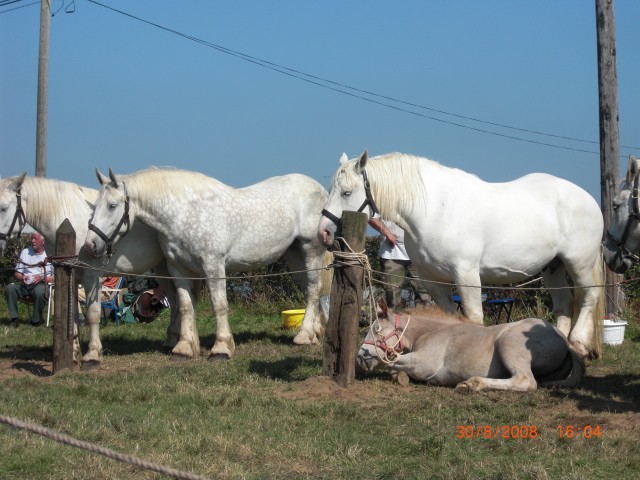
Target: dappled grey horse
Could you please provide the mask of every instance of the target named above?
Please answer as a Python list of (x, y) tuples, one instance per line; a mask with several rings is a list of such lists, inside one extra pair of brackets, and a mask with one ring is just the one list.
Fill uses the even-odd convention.
[(200, 348), (191, 295), (191, 278), (205, 275), (217, 323), (215, 343), (210, 353), (211, 360), (228, 359), (234, 354), (235, 346), (228, 319), (228, 304), (226, 294), (226, 273), (253, 270), (272, 263), (282, 256), (305, 293), (306, 305), (302, 326), (293, 341), (298, 344), (318, 343), (325, 329), (320, 310), (323, 264), (331, 257), (318, 239), (316, 233), (322, 207), (326, 204), (327, 193), (321, 185), (307, 176), (294, 174), (271, 178), (245, 188), (235, 189), (200, 173), (176, 169), (151, 168), (128, 175), (106, 177), (98, 172), (98, 179), (102, 185), (86, 240), (86, 246), (92, 254), (98, 257), (105, 255), (110, 241), (115, 246), (127, 237), (127, 225), (132, 228), (141, 223), (147, 225), (156, 232), (171, 275), (174, 279), (181, 315), (180, 339), (173, 352), (188, 357), (198, 356)]

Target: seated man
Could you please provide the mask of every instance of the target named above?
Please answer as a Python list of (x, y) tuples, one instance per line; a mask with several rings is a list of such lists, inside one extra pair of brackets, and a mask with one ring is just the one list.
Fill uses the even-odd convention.
[(18, 300), (29, 297), (33, 300), (34, 312), (31, 324), (36, 327), (42, 323), (42, 311), (46, 303), (47, 284), (54, 282), (53, 269), (50, 263), (45, 263), (47, 255), (44, 249), (44, 239), (42, 235), (36, 232), (31, 235), (31, 246), (22, 250), (15, 268), (15, 278), (18, 282), (7, 285), (5, 292), (11, 321), (11, 326), (18, 327)]

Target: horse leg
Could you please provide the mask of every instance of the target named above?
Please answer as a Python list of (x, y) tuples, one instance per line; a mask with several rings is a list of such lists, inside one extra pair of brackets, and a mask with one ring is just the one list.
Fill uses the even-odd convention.
[(193, 287), (193, 282), (184, 278), (189, 276), (188, 272), (169, 266), (169, 271), (174, 280), (180, 327), (180, 334), (178, 342), (172, 350), (172, 354), (176, 358), (197, 358), (200, 353), (200, 348), (199, 337), (195, 320), (194, 302), (192, 289)]
[(483, 325), (484, 317), (482, 306), (482, 292), (480, 287), (481, 283), (479, 273), (477, 269), (464, 272), (456, 272), (454, 278), (462, 303), (464, 316), (471, 320), (477, 324)]
[(292, 273), (292, 277), (305, 293), (305, 312), (301, 326), (293, 341), (297, 345), (317, 344), (324, 333), (324, 325), (320, 316), (320, 307), (319, 303), (322, 286), (322, 275), (321, 270), (323, 263), (324, 248), (320, 249), (310, 244), (300, 246), (295, 243), (284, 253), (283, 257), (289, 268)]
[(567, 271), (565, 265), (556, 258), (548, 265), (543, 269), (542, 274), (544, 285), (547, 287), (552, 300), (553, 312), (558, 328), (564, 335), (568, 337), (571, 330), (573, 306), (573, 294), (567, 281)]
[(451, 296), (451, 288), (447, 285), (443, 285), (432, 283), (428, 285), (428, 292), (431, 297), (436, 304), (445, 311), (452, 313), (456, 313), (457, 306), (455, 302), (452, 301)]
[(180, 320), (179, 309), (177, 303), (177, 297), (175, 285), (172, 280), (162, 277), (168, 277), (169, 273), (165, 262), (164, 260), (153, 268), (155, 272), (158, 275), (157, 280), (160, 286), (163, 290), (169, 302), (171, 313), (170, 323), (167, 328), (167, 336), (163, 344), (163, 349), (170, 351), (173, 349), (178, 342), (180, 337)]
[(102, 363), (103, 350), (100, 338), (100, 322), (101, 312), (100, 295), (101, 289), (100, 272), (92, 270), (83, 270), (81, 281), (84, 287), (87, 307), (86, 312), (86, 320), (89, 332), (89, 336), (88, 349), (82, 360), (82, 370), (98, 369)]
[(574, 315), (576, 318), (574, 326), (567, 338), (583, 357), (599, 358), (601, 352), (602, 319), (604, 314), (603, 288), (595, 285), (603, 285), (604, 281), (600, 258), (598, 258), (592, 268), (585, 268), (579, 269), (570, 264), (568, 270), (576, 287), (576, 298)]
[(228, 319), (229, 309), (226, 294), (226, 289), (225, 270), (222, 264), (213, 269), (206, 271), (208, 282), (210, 295), (216, 320), (216, 336), (214, 345), (211, 350), (209, 356), (209, 361), (229, 360), (235, 351), (235, 345)]
[(523, 392), (536, 390), (537, 383), (534, 377), (525, 373), (519, 373), (507, 379), (500, 379), (481, 377), (472, 377), (464, 381), (457, 384), (455, 388), (455, 393), (467, 393), (479, 391), (487, 389), (496, 390), (510, 390)]
[[(507, 332), (497, 338), (495, 345), (495, 350), (504, 368), (510, 373), (511, 378), (472, 377), (456, 385), (455, 389), (456, 393), (466, 393), (489, 389), (497, 390), (530, 391), (536, 390), (537, 384), (531, 369), (532, 361), (532, 353), (526, 346), (527, 338), (520, 333), (511, 333)], [(496, 376), (501, 376), (495, 373)]]

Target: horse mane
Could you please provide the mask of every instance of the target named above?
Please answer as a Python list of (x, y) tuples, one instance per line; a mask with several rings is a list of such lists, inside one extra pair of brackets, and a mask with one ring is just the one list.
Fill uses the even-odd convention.
[(418, 317), (422, 316), (426, 316), (440, 320), (443, 320), (452, 323), (465, 323), (474, 324), (475, 322), (457, 313), (451, 313), (444, 310), (438, 305), (433, 304), (431, 305), (426, 305), (404, 310), (402, 313)]
[(87, 213), (89, 217), (98, 195), (98, 191), (69, 182), (47, 178), (26, 176), (21, 188), (22, 196), (28, 204), (26, 209), (27, 222), (36, 225), (53, 221), (57, 224), (61, 223), (65, 218), (75, 218), (78, 214), (78, 205), (87, 205)]
[(210, 194), (212, 189), (233, 189), (222, 182), (198, 172), (183, 170), (171, 167), (151, 167), (127, 175), (117, 176), (125, 184), (128, 195), (137, 199), (141, 206), (147, 207), (163, 192), (178, 192), (188, 190)]
[(392, 153), (369, 158), (366, 167), (367, 174), (371, 185), (372, 195), (383, 218), (390, 220), (406, 228), (400, 217), (410, 213), (417, 206), (417, 202), (426, 201), (427, 195), (420, 168), (426, 161), (439, 166), (436, 162), (415, 156), (401, 153)]

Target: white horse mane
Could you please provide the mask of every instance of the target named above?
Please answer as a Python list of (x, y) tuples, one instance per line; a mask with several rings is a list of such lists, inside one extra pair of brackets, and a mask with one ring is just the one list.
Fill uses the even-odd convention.
[[(159, 195), (170, 195), (178, 191), (188, 190), (205, 192), (210, 194), (212, 189), (233, 189), (222, 182), (198, 172), (178, 169), (173, 167), (151, 167), (130, 174), (117, 176), (118, 179), (123, 181), (126, 187), (128, 196), (135, 197), (142, 207), (147, 207)], [(154, 191), (157, 195), (151, 195)]]
[(402, 225), (400, 217), (411, 212), (416, 206), (416, 202), (426, 202), (428, 195), (423, 181), (420, 167), (425, 161), (435, 165), (440, 165), (433, 161), (411, 155), (399, 153), (392, 153), (369, 158), (366, 167), (368, 178), (371, 185), (373, 198), (377, 205), (382, 217)]
[[(60, 223), (66, 218), (76, 218), (79, 202), (85, 202), (89, 211), (94, 205), (99, 191), (68, 182), (49, 178), (26, 176), (21, 187), (22, 196), (28, 204), (26, 211), (29, 222), (36, 224), (49, 222), (53, 219)], [(15, 181), (16, 177), (10, 177), (1, 181), (6, 182)]]

